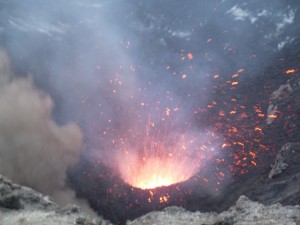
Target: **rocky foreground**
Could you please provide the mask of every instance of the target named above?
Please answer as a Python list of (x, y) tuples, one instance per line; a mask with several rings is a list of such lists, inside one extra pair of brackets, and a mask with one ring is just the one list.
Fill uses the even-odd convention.
[(201, 224), (206, 225), (232, 225), (230, 224), (240, 225), (300, 225), (300, 206), (283, 206), (279, 204), (275, 204), (270, 206), (265, 206), (256, 202), (252, 202), (246, 196), (241, 196), (233, 207), (219, 214), (212, 212), (213, 213), (190, 212), (178, 207), (169, 207), (160, 212), (151, 212), (131, 222), (126, 223), (129, 225), (135, 225), (142, 224), (140, 225), (161, 224), (186, 225), (186, 224), (193, 225), (197, 225)]
[[(218, 214), (214, 212), (208, 213), (194, 212), (190, 212), (178, 207), (169, 207), (161, 211), (152, 212), (145, 215), (132, 221), (127, 222), (128, 225), (135, 225), (140, 224), (144, 225), (157, 224), (186, 224), (197, 225), (201, 224), (210, 225), (222, 225), (239, 224), (243, 225), (260, 224), (269, 225), (273, 224), (284, 225), (300, 225), (300, 206), (283, 206), (279, 204), (274, 204), (270, 206), (265, 206), (259, 203), (250, 201), (247, 197), (241, 196), (234, 206), (227, 211)], [(91, 218), (87, 215), (81, 212), (79, 208), (75, 206), (68, 206), (61, 208), (47, 197), (29, 188), (14, 184), (5, 177), (0, 176), (0, 225), (54, 225), (102, 225), (111, 224), (110, 222), (101, 218)]]
[(27, 187), (14, 184), (6, 178), (0, 175), (0, 225), (101, 225), (109, 225), (111, 223), (101, 218), (91, 218), (80, 210), (77, 206), (71, 205), (61, 208), (47, 197)]

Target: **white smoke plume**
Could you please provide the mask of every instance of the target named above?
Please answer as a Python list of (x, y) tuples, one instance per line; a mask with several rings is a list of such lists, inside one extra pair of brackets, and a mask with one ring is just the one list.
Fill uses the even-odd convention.
[[(56, 124), (52, 117), (53, 102), (49, 96), (36, 88), (30, 78), (14, 78), (10, 70), (9, 61), (5, 53), (0, 50), (0, 173), (10, 178), (15, 182), (31, 187), (43, 193), (50, 195), (57, 202), (62, 205), (68, 203), (78, 203), (82, 206), (83, 202), (76, 199), (73, 191), (66, 186), (65, 182), (67, 169), (79, 160), (80, 151), (82, 143), (82, 133), (79, 127), (75, 124), (70, 124), (62, 126)], [(83, 208), (88, 208), (84, 205)]]

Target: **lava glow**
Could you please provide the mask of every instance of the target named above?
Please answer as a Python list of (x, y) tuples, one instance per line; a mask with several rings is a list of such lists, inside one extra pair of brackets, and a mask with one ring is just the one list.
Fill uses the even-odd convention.
[(123, 154), (119, 156), (118, 161), (120, 173), (125, 182), (134, 187), (142, 189), (152, 189), (158, 187), (167, 186), (188, 180), (188, 179), (199, 171), (201, 161), (204, 157), (204, 153), (203, 146), (197, 145), (195, 139), (188, 138), (184, 135), (174, 136), (171, 141), (166, 141), (167, 138), (161, 138), (157, 136), (148, 135), (133, 142), (137, 145), (125, 148), (123, 145)]
[(161, 158), (152, 158), (148, 159), (143, 163), (138, 163), (130, 170), (126, 172), (130, 172), (125, 176), (125, 180), (131, 185), (138, 188), (145, 189), (152, 189), (157, 187), (166, 186), (185, 181), (193, 175), (193, 172), (186, 170), (185, 166), (189, 165), (184, 165), (178, 161), (170, 159)]

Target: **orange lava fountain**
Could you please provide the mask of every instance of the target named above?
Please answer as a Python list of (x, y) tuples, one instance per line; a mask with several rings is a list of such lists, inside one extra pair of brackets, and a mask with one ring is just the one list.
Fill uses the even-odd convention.
[(158, 187), (164, 186), (168, 186), (177, 183), (182, 182), (190, 178), (194, 173), (194, 172), (191, 166), (176, 159), (154, 158), (155, 157), (146, 159), (141, 163), (134, 161), (127, 166), (127, 170), (125, 169), (123, 173), (123, 177), (126, 182), (135, 187), (143, 189), (152, 189)]
[(190, 140), (184, 143), (184, 135), (177, 140), (178, 144), (167, 144), (161, 141), (155, 141), (152, 139), (147, 139), (139, 151), (132, 148), (124, 149), (122, 156), (118, 160), (120, 173), (125, 182), (134, 187), (142, 189), (152, 189), (158, 187), (167, 186), (188, 180), (192, 176), (199, 170), (200, 165), (199, 156), (197, 153), (201, 152), (195, 145), (194, 141)]

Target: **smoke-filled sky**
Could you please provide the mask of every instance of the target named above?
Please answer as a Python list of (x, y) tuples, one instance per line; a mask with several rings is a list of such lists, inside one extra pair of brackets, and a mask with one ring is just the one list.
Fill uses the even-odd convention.
[[(211, 125), (201, 118), (201, 109), (206, 107), (213, 99), (212, 80), (217, 74), (222, 75), (225, 79), (241, 69), (246, 71), (248, 77), (255, 78), (264, 65), (268, 64), (277, 53), (282, 51), (296, 39), (295, 34), (299, 27), (296, 22), (299, 17), (297, 1), (275, 0), (271, 2), (266, 0), (240, 1), (229, 0), (199, 1), (194, 0), (168, 1), (81, 0), (67, 1), (1, 0), (0, 5), (0, 45), (3, 50), (1, 54), (0, 138), (0, 173), (6, 174), (12, 178), (34, 187), (39, 185), (27, 177), (41, 178), (34, 175), (36, 170), (47, 171), (52, 174), (40, 174), (44, 176), (59, 176), (56, 172), (61, 173), (59, 181), (64, 180), (67, 167), (79, 161), (79, 153), (114, 164), (119, 152), (124, 150), (121, 146), (138, 151), (149, 136), (172, 146), (174, 141), (183, 138), (196, 141), (189, 145), (192, 150), (186, 153), (192, 160), (187, 163), (197, 168), (199, 158), (195, 157), (194, 151), (197, 147), (210, 139), (203, 134)], [(241, 83), (247, 80), (241, 76), (237, 79)], [(46, 156), (45, 161), (38, 161)]]

